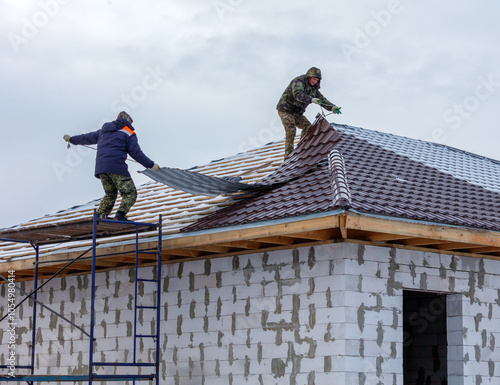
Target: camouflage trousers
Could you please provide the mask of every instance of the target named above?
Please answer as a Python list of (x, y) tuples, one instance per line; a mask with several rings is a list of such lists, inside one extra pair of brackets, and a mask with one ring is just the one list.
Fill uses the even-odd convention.
[(97, 213), (107, 215), (111, 212), (116, 200), (119, 191), (122, 198), (121, 203), (118, 209), (118, 212), (126, 214), (134, 204), (137, 198), (137, 191), (134, 183), (131, 177), (127, 176), (110, 173), (101, 173), (99, 176), (105, 192), (105, 196), (101, 200)]
[(304, 137), (311, 126), (310, 122), (305, 116), (301, 115), (295, 115), (291, 113), (280, 111), (277, 112), (281, 120), (285, 130), (285, 151), (284, 158), (287, 158), (294, 149), (294, 143), (296, 132), (296, 127), (302, 130), (300, 140)]

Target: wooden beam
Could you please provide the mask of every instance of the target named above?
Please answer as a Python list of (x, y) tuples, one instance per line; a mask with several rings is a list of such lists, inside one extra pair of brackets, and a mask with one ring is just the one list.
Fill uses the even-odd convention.
[(346, 225), (346, 216), (345, 214), (341, 214), (339, 217), (339, 226), (342, 238), (345, 239), (349, 238), (348, 237), (348, 231)]
[(500, 252), (500, 247), (484, 247), (481, 246), (477, 247), (471, 247), (467, 249), (472, 251), (470, 252), (477, 253), (493, 253)]
[(169, 257), (171, 256), (190, 257), (197, 257), (201, 255), (199, 251), (183, 249), (178, 248), (178, 249), (163, 250), (162, 253), (162, 258), (165, 256)]
[(440, 250), (461, 250), (465, 249), (474, 248), (474, 245), (466, 244), (467, 243), (453, 242), (445, 242), (447, 243), (443, 243), (436, 245), (436, 248)]
[(409, 239), (413, 238), (409, 236), (390, 234), (379, 233), (381, 234), (372, 234), (366, 237), (369, 241), (376, 242), (383, 242), (401, 240)]
[(220, 246), (223, 246), (233, 248), (245, 249), (249, 250), (253, 250), (261, 248), (263, 244), (262, 242), (248, 241), (231, 241), (233, 242), (219, 243)]
[(205, 245), (201, 246), (197, 246), (184, 248), (187, 250), (193, 250), (197, 251), (214, 253), (221, 254), (229, 252), (232, 248), (216, 245)]
[(338, 215), (328, 216), (295, 222), (290, 222), (272, 225), (244, 228), (232, 230), (194, 235), (188, 233), (183, 237), (178, 237), (164, 240), (162, 246), (162, 250), (174, 249), (199, 245), (224, 243), (233, 241), (250, 240), (259, 242), (269, 240), (273, 237), (285, 235), (292, 235), (297, 233), (334, 228), (338, 227)]
[[(96, 258), (96, 266), (105, 267), (115, 267), (119, 264), (117, 262), (111, 259), (100, 258)], [(88, 260), (88, 265), (91, 266), (92, 261), (90, 260)]]
[(333, 238), (334, 236), (334, 231), (331, 229), (326, 229), (322, 230), (319, 230), (293, 234), (293, 237), (311, 240), (328, 240)]
[(401, 242), (404, 244), (410, 246), (419, 246), (432, 245), (436, 245), (444, 243), (446, 243), (446, 241), (424, 238), (410, 238)]
[(350, 213), (346, 215), (346, 228), (350, 229), (377, 232), (390, 233), (420, 238), (427, 238), (452, 242), (457, 242), (492, 246), (496, 246), (500, 245), (500, 232), (459, 227), (428, 224), (375, 217), (364, 216), (357, 214)]
[(291, 245), (295, 243), (295, 241), (294, 237), (279, 236), (276, 236), (272, 237), (258, 238), (257, 241), (260, 242), (269, 244), (286, 245)]

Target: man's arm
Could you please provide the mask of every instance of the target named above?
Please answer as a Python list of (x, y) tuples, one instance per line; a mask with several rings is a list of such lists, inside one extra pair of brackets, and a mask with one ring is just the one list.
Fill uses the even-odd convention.
[(326, 109), (336, 114), (341, 114), (340, 107), (336, 106), (334, 103), (330, 102), (327, 98), (323, 96), (319, 90), (316, 90), (315, 94), (315, 98), (313, 98), (313, 102), (314, 102), (322, 106)]
[(99, 136), (99, 131), (94, 131), (96, 132), (92, 132), (84, 134), (69, 137), (69, 141), (70, 143), (76, 145), (90, 145), (97, 144)]
[(130, 156), (139, 163), (146, 168), (152, 168), (155, 164), (151, 159), (144, 154), (140, 147), (138, 143), (137, 137), (136, 133), (128, 138), (128, 147), (127, 151)]
[(321, 105), (325, 105), (328, 108), (334, 106), (332, 107), (336, 107), (336, 105), (328, 100), (324, 95), (323, 96), (319, 90), (316, 90), (315, 95), (316, 93), (315, 97), (319, 99)]
[(292, 85), (292, 93), (294, 98), (298, 101), (302, 103), (305, 103), (310, 104), (312, 100), (312, 97), (305, 92), (304, 84), (300, 81), (295, 81)]

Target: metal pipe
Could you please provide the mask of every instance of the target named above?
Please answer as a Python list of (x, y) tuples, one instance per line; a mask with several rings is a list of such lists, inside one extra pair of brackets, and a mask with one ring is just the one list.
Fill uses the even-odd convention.
[(97, 242), (96, 238), (97, 222), (97, 217), (96, 210), (94, 210), (93, 217), (93, 226), (92, 251), (91, 283), (91, 302), (90, 325), (90, 333), (89, 368), (88, 367), (89, 373), (88, 385), (92, 385), (93, 371), (93, 361), (94, 339), (94, 335), (95, 299), (95, 268), (96, 250)]
[[(46, 281), (45, 282), (30, 293), (20, 302), (14, 307), (14, 310), (18, 308), (22, 303), (34, 294), (38, 292), (38, 290), (42, 288), (44, 286), (54, 278), (61, 272), (70, 265), (80, 258), (89, 251), (93, 249), (91, 248), (90, 248), (79, 256), (74, 259), (59, 270), (55, 273)], [(0, 323), (4, 319), (7, 315), (0, 319)]]
[[(64, 316), (60, 314), (43, 303), (37, 300), (36, 291), (33, 298), (34, 303), (33, 310), (33, 320), (32, 337), (32, 341), (35, 341), (36, 334), (36, 304), (37, 304), (51, 312), (67, 322), (79, 330), (84, 334), (90, 337), (90, 335), (83, 329)], [(26, 296), (28, 295), (26, 292), (16, 285), (14, 285), (15, 289), (16, 289), (22, 294)], [(32, 343), (32, 355), (33, 367), (34, 365), (34, 349), (35, 343)], [(0, 275), (0, 279), (2, 279), (9, 282), (4, 276)], [(36, 271), (35, 276), (36, 278)]]

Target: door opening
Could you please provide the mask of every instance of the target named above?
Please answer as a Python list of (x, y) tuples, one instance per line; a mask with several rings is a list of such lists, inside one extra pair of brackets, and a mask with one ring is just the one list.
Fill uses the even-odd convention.
[(437, 293), (410, 291), (404, 290), (403, 295), (403, 369), (404, 385), (447, 385), (447, 322), (446, 295)]

